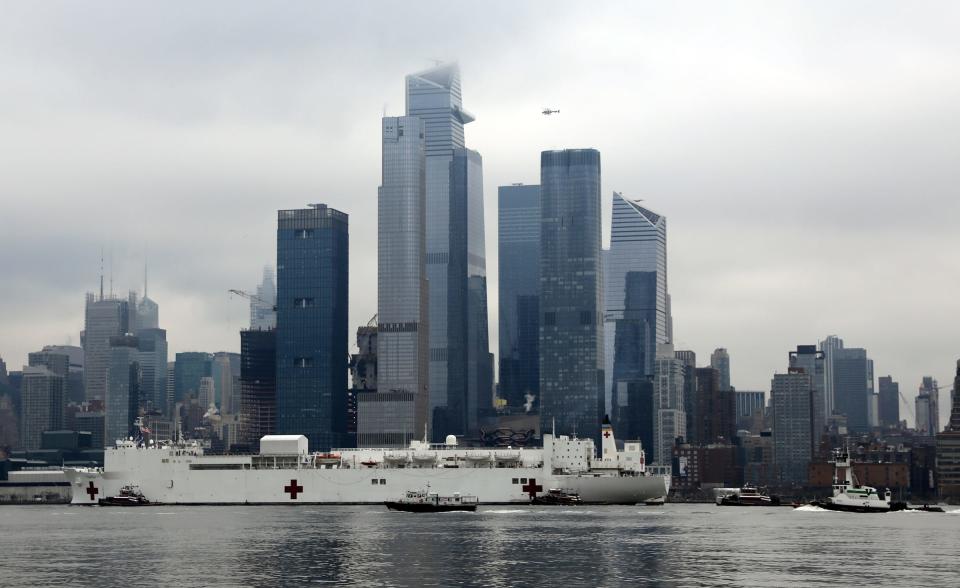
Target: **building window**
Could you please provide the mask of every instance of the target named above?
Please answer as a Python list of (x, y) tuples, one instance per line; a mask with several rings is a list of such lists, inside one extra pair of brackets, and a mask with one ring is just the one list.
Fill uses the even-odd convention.
[(544, 321), (545, 325), (550, 326), (556, 326), (556, 312), (545, 312), (544, 315)]
[(313, 358), (307, 357), (299, 357), (294, 359), (294, 366), (300, 368), (305, 368), (313, 366)]
[(314, 298), (294, 298), (294, 308), (305, 308), (314, 306)]
[(313, 237), (313, 229), (299, 229), (295, 231), (295, 237), (299, 239), (305, 239)]

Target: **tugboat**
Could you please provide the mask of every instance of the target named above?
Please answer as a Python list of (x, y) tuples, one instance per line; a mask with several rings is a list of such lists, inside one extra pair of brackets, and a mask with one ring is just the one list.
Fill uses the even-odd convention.
[(101, 506), (148, 506), (152, 504), (142, 493), (137, 486), (128, 485), (122, 487), (118, 495), (99, 499), (98, 504)]
[(451, 496), (440, 496), (436, 493), (419, 490), (417, 491), (407, 491), (404, 497), (396, 501), (386, 501), (385, 505), (391, 510), (410, 512), (439, 512), (462, 511), (476, 511), (479, 499), (475, 496), (467, 496), (456, 493)]
[(906, 505), (902, 503), (892, 503), (892, 492), (888, 489), (881, 493), (875, 488), (869, 486), (861, 485), (853, 472), (848, 452), (844, 450), (837, 453), (833, 462), (835, 466), (833, 481), (833, 496), (825, 499), (813, 501), (809, 504), (828, 510), (864, 513), (887, 512), (906, 509)]
[(780, 498), (776, 496), (770, 496), (765, 493), (760, 491), (756, 486), (744, 486), (733, 493), (717, 497), (716, 501), (719, 506), (781, 506)]
[(531, 504), (536, 505), (562, 505), (566, 506), (583, 504), (581, 498), (577, 493), (571, 492), (567, 492), (561, 489), (553, 488), (543, 495), (534, 496), (531, 500)]

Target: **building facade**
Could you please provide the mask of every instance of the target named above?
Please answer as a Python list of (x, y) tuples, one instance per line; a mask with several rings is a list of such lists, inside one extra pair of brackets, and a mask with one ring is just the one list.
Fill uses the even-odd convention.
[(138, 361), (142, 374), (140, 393), (140, 400), (143, 408), (165, 412), (167, 408), (166, 387), (168, 376), (167, 370), (168, 362), (168, 347), (165, 330), (157, 328), (144, 328), (137, 331), (137, 337), (139, 341), (139, 356)]
[(888, 375), (879, 377), (878, 382), (879, 403), (878, 412), (879, 422), (880, 426), (886, 428), (899, 426), (900, 420), (900, 399), (899, 384)]
[(721, 390), (728, 390), (731, 388), (730, 371), (730, 357), (726, 348), (716, 348), (710, 356), (710, 367), (719, 371), (719, 385)]
[(604, 285), (605, 393), (608, 407), (613, 401), (609, 398), (618, 381), (632, 382), (652, 377), (657, 354), (657, 346), (669, 342), (669, 327), (667, 273), (667, 218), (614, 191), (613, 201), (610, 249), (604, 252)]
[(348, 354), (348, 215), (322, 204), (313, 204), (309, 209), (279, 210), (277, 236), (277, 430), (278, 434), (302, 434), (307, 436), (311, 450), (342, 446), (345, 437)]
[(871, 426), (869, 417), (871, 397), (873, 393), (873, 362), (867, 356), (866, 350), (861, 348), (839, 348), (832, 351), (831, 369), (833, 378), (833, 409), (835, 413), (847, 416), (847, 428), (852, 432), (867, 432)]
[(532, 411), (539, 401), (539, 314), (540, 212), (539, 207), (540, 185), (512, 185), (498, 187), (499, 313), (499, 370), (500, 394), (510, 407), (517, 408), (529, 406)]
[(251, 450), (257, 451), (261, 437), (276, 433), (276, 331), (272, 329), (241, 330), (240, 395), (240, 442), (249, 446)]
[(108, 364), (110, 360), (110, 341), (112, 337), (122, 336), (129, 332), (129, 302), (112, 296), (104, 297), (102, 289), (98, 298), (92, 293), (88, 293), (86, 299), (84, 331), (80, 334), (84, 351), (84, 387), (87, 400), (103, 400), (106, 393)]
[[(397, 404), (396, 422), (391, 423), (389, 418), (378, 422), (387, 432), (408, 434), (396, 436), (396, 445), (406, 446), (411, 438), (419, 437), (430, 420), (429, 362), (429, 291), (426, 276), (426, 210), (425, 141), (423, 120), (415, 117), (387, 117), (382, 120), (382, 175), (378, 198), (378, 263), (377, 368), (380, 393), (401, 393), (412, 401), (408, 404)], [(414, 426), (403, 426), (412, 420)], [(357, 404), (358, 418), (361, 406)]]
[(781, 483), (785, 485), (803, 485), (807, 483), (808, 475), (808, 467), (813, 455), (813, 427), (815, 417), (813, 411), (814, 385), (809, 374), (797, 369), (792, 369), (786, 374), (775, 374), (771, 384), (771, 408), (773, 420), (774, 459), (780, 476)]
[(125, 439), (130, 435), (133, 424), (138, 414), (142, 376), (140, 361), (140, 343), (137, 337), (130, 335), (110, 338), (110, 359), (107, 375), (107, 393), (104, 401), (105, 431), (106, 444), (111, 445), (118, 439)]
[(937, 434), (936, 441), (936, 466), (938, 474), (938, 492), (940, 497), (955, 500), (960, 498), (960, 360), (957, 360), (955, 376), (951, 392), (951, 410), (949, 423), (944, 431)]
[(65, 377), (42, 365), (24, 367), (21, 394), (21, 413), (20, 444), (23, 449), (29, 451), (41, 449), (44, 431), (59, 430), (63, 428), (64, 408), (64, 387)]
[(932, 436), (940, 432), (939, 405), (939, 386), (937, 380), (926, 375), (922, 380), (915, 402), (916, 413), (916, 429), (919, 434), (926, 436)]
[(256, 287), (256, 297), (250, 297), (250, 330), (264, 330), (276, 328), (276, 299), (277, 293), (272, 266), (264, 266), (261, 283)]
[(182, 352), (176, 354), (174, 372), (174, 395), (173, 402), (177, 403), (182, 402), (192, 397), (198, 397), (201, 379), (212, 375), (212, 354), (204, 352)]
[(827, 422), (825, 411), (826, 378), (825, 357), (823, 351), (818, 351), (815, 345), (798, 345), (795, 351), (788, 352), (788, 364), (791, 369), (800, 370), (809, 375), (814, 390), (813, 395), (813, 416), (815, 424), (813, 428), (813, 441), (814, 447), (818, 447), (822, 433)]
[(540, 289), (541, 321), (539, 346), (540, 354), (541, 430), (551, 430), (555, 422), (557, 434), (577, 434), (583, 437), (598, 438), (604, 404), (602, 287), (600, 207), (600, 153), (592, 148), (560, 151), (545, 151), (541, 155), (541, 236)]
[[(463, 109), (459, 66), (450, 62), (406, 77), (406, 116), (422, 119), (424, 132), (426, 219), (426, 267), (429, 295), (429, 403), (434, 438), (442, 438), (446, 433), (463, 434), (476, 422), (477, 414), (471, 407), (485, 407), (487, 396), (492, 402), (492, 379), (488, 344), (482, 348), (482, 340), (487, 338), (485, 262), (483, 220), (482, 165), (479, 154), (465, 149), (464, 126), (475, 118)], [(491, 385), (490, 391), (484, 389), (488, 381)]]
[(658, 465), (669, 465), (672, 460), (674, 446), (679, 438), (687, 439), (687, 419), (684, 407), (684, 362), (676, 357), (672, 344), (660, 344), (657, 348), (654, 365), (653, 383), (654, 419), (653, 458)]

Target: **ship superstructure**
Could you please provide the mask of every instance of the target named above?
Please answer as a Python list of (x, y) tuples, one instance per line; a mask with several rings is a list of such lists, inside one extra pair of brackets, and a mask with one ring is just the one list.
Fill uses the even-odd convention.
[(405, 449), (343, 449), (325, 453), (308, 453), (305, 435), (272, 435), (261, 438), (261, 452), (256, 455), (206, 455), (197, 441), (148, 447), (128, 439), (105, 451), (105, 467), (101, 470), (66, 469), (72, 488), (73, 504), (96, 504), (99, 498), (116, 494), (123, 486), (136, 485), (153, 504), (265, 504), (330, 503), (349, 504), (384, 503), (408, 491), (428, 487), (443, 495), (463, 494), (477, 496), (480, 503), (529, 503), (533, 498), (554, 488), (579, 495), (584, 503), (632, 504), (668, 494), (669, 479), (646, 473), (644, 452), (639, 441), (628, 441), (618, 452), (611, 426), (605, 422), (602, 429), (603, 440), (598, 458), (593, 440), (544, 434), (542, 448), (462, 448), (451, 435), (443, 445), (414, 441)]

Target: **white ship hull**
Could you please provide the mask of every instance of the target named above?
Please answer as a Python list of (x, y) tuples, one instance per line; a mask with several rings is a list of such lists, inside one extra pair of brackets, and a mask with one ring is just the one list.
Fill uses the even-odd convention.
[(71, 484), (73, 504), (95, 504), (101, 498), (117, 495), (123, 486), (137, 486), (150, 503), (194, 505), (203, 504), (381, 504), (404, 495), (407, 491), (428, 489), (441, 495), (473, 495), (483, 504), (524, 504), (554, 488), (579, 495), (584, 504), (636, 504), (669, 493), (669, 477), (645, 474), (640, 444), (628, 443), (626, 451), (618, 452), (611, 439), (605, 447), (603, 459), (595, 459), (593, 441), (546, 435), (544, 449), (473, 449), (415, 443), (407, 450), (350, 449), (331, 454), (306, 454), (306, 438), (299, 436), (266, 436), (260, 445), (275, 450), (256, 456), (206, 456), (196, 444), (146, 448), (126, 441), (105, 452), (105, 470), (65, 469)]
[(477, 496), (480, 504), (522, 504), (531, 502), (530, 492), (522, 489), (533, 481), (538, 495), (554, 487), (579, 494), (584, 503), (607, 504), (633, 504), (665, 495), (665, 481), (659, 476), (604, 477), (582, 476), (544, 476), (543, 470), (530, 468), (497, 469), (403, 469), (391, 468), (354, 470), (300, 470), (194, 471), (185, 476), (156, 475), (146, 472), (120, 476), (88, 472), (70, 472), (73, 504), (96, 504), (99, 498), (116, 495), (123, 485), (135, 484), (152, 503), (194, 505), (205, 504), (381, 504), (402, 495), (408, 490), (427, 488), (442, 495), (468, 492)]

